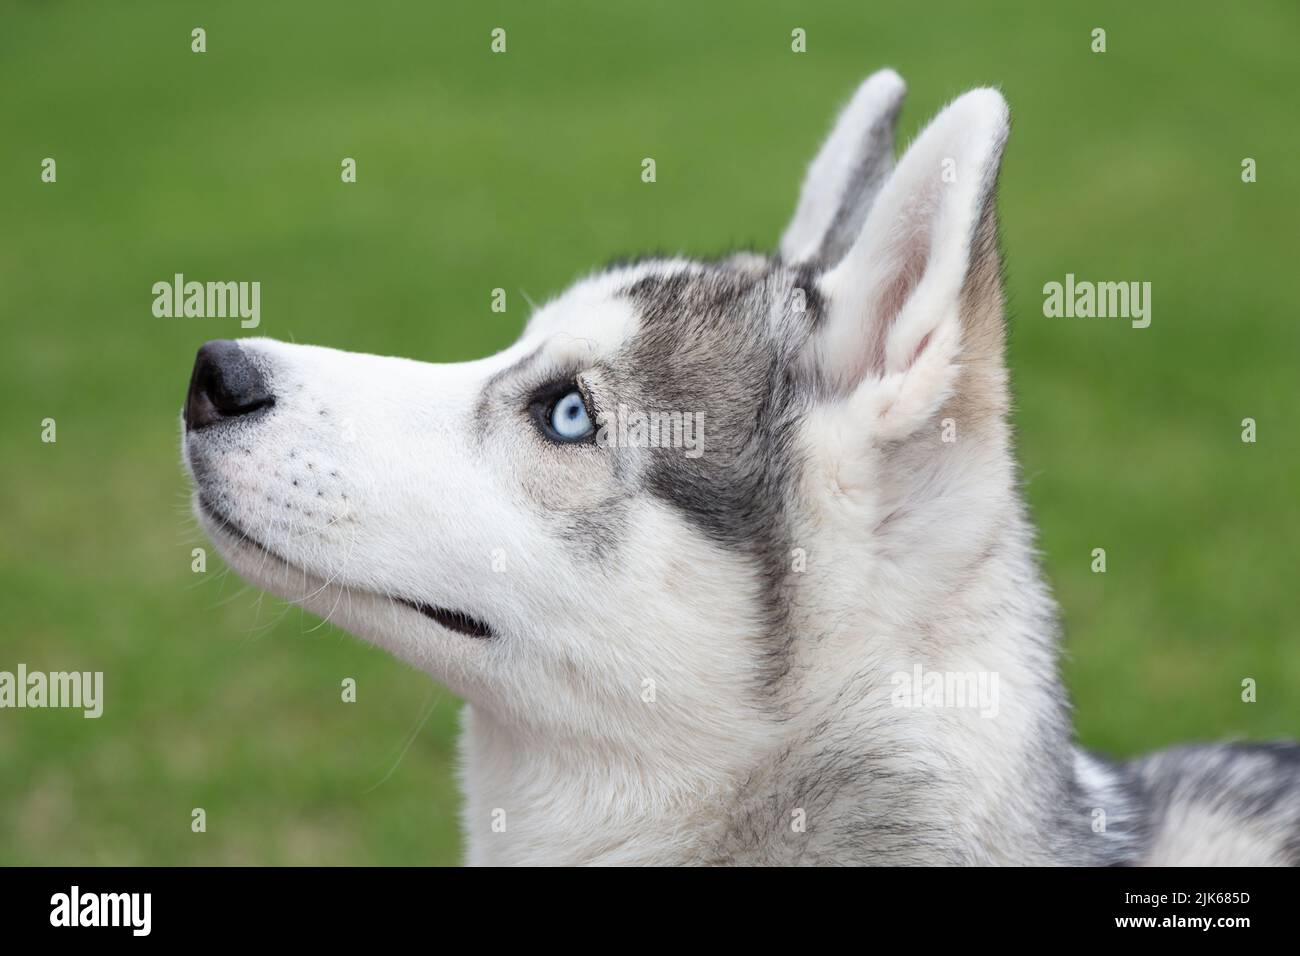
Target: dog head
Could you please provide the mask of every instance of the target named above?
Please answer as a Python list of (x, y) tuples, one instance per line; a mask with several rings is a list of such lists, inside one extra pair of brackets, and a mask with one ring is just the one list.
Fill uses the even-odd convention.
[(1009, 118), (1000, 94), (978, 89), (949, 104), (894, 165), (892, 127), (904, 92), (896, 73), (870, 76), (847, 105), (812, 165), (777, 256), (743, 254), (712, 262), (649, 258), (590, 275), (535, 312), (516, 345), (493, 357), (461, 364), (435, 364), (256, 339), (209, 343), (199, 352), (186, 404), (184, 446), (198, 519), (239, 574), (426, 669), (500, 724), (637, 751), (654, 744), (656, 761), (724, 769), (747, 738), (769, 734), (778, 696), (863, 649), (833, 635), (847, 618), (887, 628), (931, 614), (983, 546), (1011, 485), (1006, 452), (1002, 308), (992, 196)]

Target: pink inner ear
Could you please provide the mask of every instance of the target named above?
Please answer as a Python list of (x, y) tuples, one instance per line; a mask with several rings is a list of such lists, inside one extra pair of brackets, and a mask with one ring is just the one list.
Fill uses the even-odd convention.
[[(924, 275), (930, 254), (929, 230), (923, 226), (907, 230), (906, 235), (900, 236), (893, 259), (895, 266), (894, 274), (886, 282), (877, 299), (869, 352), (872, 371), (879, 376), (885, 374), (888, 337), (899, 315)], [(908, 364), (913, 364), (929, 338), (928, 334)]]
[(911, 357), (908, 363), (909, 370), (914, 365), (927, 346), (933, 333), (928, 331), (918, 344)]

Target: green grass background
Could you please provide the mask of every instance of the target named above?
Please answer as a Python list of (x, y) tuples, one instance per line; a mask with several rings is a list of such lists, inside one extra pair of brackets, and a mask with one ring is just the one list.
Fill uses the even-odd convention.
[[(1014, 112), (1001, 189), (1020, 453), (1050, 577), (1064, 608), (1068, 676), (1083, 742), (1122, 756), (1187, 739), (1300, 735), (1300, 655), (1296, 654), (1298, 512), (1296, 246), (1300, 10), (1293, 2), (1024, 4), (390, 3), (0, 3), (0, 319), (4, 323), (0, 381), (0, 668), (104, 670), (107, 711), (97, 722), (68, 711), (0, 711), (0, 861), (7, 863), (413, 863), (458, 861), (454, 698), (419, 674), (222, 573), (214, 553), (207, 575), (190, 573), (190, 548), (204, 543), (187, 514), (176, 421), (195, 349), (206, 339), (243, 334), (234, 320), (154, 319), (150, 285), (179, 271), (198, 279), (260, 279), (264, 335), (357, 350), (456, 361), (509, 344), (525, 320), (524, 293), (540, 300), (612, 255), (652, 248), (707, 255), (739, 243), (771, 248), (793, 206), (800, 177), (835, 110), (867, 72), (892, 64), (910, 83), (900, 131), (905, 140), (947, 99), (976, 84), (1000, 85)], [(1041, 285), (1064, 276), (1153, 282), (1153, 324), (1043, 318)], [(509, 289), (510, 312), (489, 312), (489, 289)], [(489, 54), (489, 30), (508, 29), (508, 54)], [(1108, 574), (1089, 573), (1091, 548), (1108, 549)], [(358, 159), (359, 183), (340, 183), (341, 157)], [(340, 704), (340, 680), (357, 678), (359, 702)], [(40, 160), (57, 158), (58, 184), (39, 182)], [(190, 53), (192, 27), (208, 29), (208, 53)], [(1259, 421), (1258, 444), (1239, 441), (1244, 416)], [(206, 808), (208, 832), (190, 833), (190, 808)], [(1108, 53), (1089, 52), (1094, 26), (1108, 30)], [(640, 183), (643, 156), (657, 159), (658, 183)], [(1258, 679), (1258, 703), (1240, 702), (1239, 682)], [(808, 53), (789, 51), (794, 26), (808, 30)], [(1258, 183), (1240, 182), (1244, 156), (1258, 160)], [(44, 417), (57, 419), (57, 445), (39, 441)]]

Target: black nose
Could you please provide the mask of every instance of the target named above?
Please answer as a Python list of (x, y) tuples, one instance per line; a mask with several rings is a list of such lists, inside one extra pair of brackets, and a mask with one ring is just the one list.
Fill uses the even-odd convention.
[(272, 404), (274, 400), (259, 369), (236, 342), (228, 340), (215, 340), (205, 344), (198, 350), (184, 410), (187, 430), (198, 430), (227, 419), (245, 415)]

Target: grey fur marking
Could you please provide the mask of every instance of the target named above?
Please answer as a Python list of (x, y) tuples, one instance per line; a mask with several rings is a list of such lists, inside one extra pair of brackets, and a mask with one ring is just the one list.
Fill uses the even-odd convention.
[[(1222, 830), (1242, 826), (1257, 833), (1262, 841), (1275, 845), (1268, 862), (1293, 866), (1300, 865), (1300, 744), (1278, 741), (1272, 742), (1177, 747), (1140, 758), (1129, 767), (1134, 785), (1144, 798), (1151, 823), (1150, 842), (1156, 846), (1170, 830), (1176, 831), (1193, 815), (1208, 831), (1217, 826)], [(1209, 842), (1217, 836), (1212, 831), (1200, 835)]]
[(866, 220), (874, 199), (888, 177), (893, 165), (892, 144), (894, 127), (901, 105), (901, 99), (889, 112), (881, 116), (867, 134), (866, 139), (871, 142), (885, 144), (883, 149), (863, 149), (850, 182), (850, 187), (842, 198), (839, 206), (813, 260), (824, 266), (831, 266), (842, 259), (858, 236)]
[[(704, 453), (695, 460), (670, 451), (654, 455), (644, 480), (647, 491), (682, 511), (707, 537), (748, 557), (766, 585), (765, 630), (761, 642), (768, 682), (778, 680), (786, 668), (785, 587), (791, 541), (785, 506), (792, 498), (797, 466), (793, 440), (806, 399), (789, 369), (815, 321), (819, 305), (814, 296), (801, 315), (790, 312), (791, 293), (800, 274), (774, 265), (765, 270), (716, 268), (644, 277), (624, 291), (638, 308), (639, 328), (610, 369), (646, 409), (704, 414)], [(773, 327), (796, 331), (796, 335), (774, 335)]]

